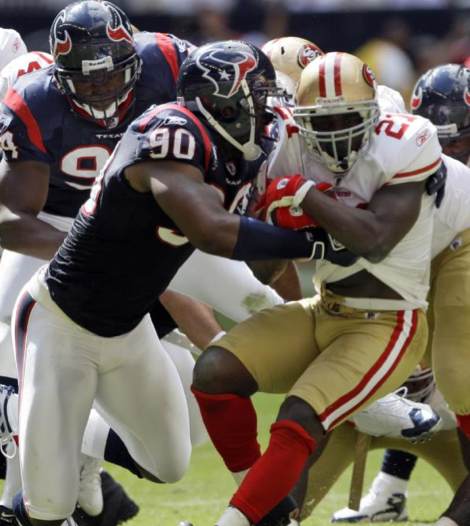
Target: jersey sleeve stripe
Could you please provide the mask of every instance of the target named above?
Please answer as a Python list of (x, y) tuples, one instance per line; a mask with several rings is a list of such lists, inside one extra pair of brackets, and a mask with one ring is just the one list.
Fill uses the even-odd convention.
[(162, 52), (170, 68), (174, 81), (176, 82), (179, 72), (179, 67), (178, 58), (175, 47), (171, 39), (167, 34), (161, 33), (156, 33), (157, 44)]
[(52, 58), (47, 54), (42, 52), (38, 52), (34, 52), (34, 53), (41, 58), (48, 64), (52, 64), (53, 62)]
[(3, 101), (4, 104), (19, 117), (26, 127), (28, 137), (35, 147), (44, 153), (48, 153), (43, 143), (42, 136), (39, 125), (30, 110), (27, 104), (24, 100), (14, 89), (10, 89), (7, 93)]
[(392, 179), (401, 178), (415, 176), (420, 175), (426, 173), (424, 172), (434, 171), (440, 166), (441, 162), (441, 158), (439, 158), (431, 164), (419, 169), (413, 171), (405, 172), (400, 172), (396, 174)]

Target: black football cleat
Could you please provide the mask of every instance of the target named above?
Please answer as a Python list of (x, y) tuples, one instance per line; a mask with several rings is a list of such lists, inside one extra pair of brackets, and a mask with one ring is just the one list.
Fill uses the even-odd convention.
[(267, 514), (254, 526), (288, 526), (291, 520), (291, 516), (297, 509), (298, 511), (298, 506), (294, 498), (289, 495), (283, 499)]
[(0, 526), (19, 526), (19, 523), (18, 523), (15, 515), (12, 509), (6, 507), (2, 505), (0, 505)]
[(104, 504), (102, 513), (95, 517), (88, 515), (78, 505), (73, 516), (79, 526), (116, 526), (136, 516), (139, 511), (139, 507), (126, 493), (123, 487), (110, 476), (105, 470), (100, 473)]

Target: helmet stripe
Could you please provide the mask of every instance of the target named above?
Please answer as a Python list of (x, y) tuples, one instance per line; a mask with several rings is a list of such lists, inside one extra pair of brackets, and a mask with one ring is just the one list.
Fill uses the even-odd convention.
[(319, 69), (319, 96), (322, 97), (326, 97), (326, 91), (325, 70), (325, 65), (326, 59), (321, 59)]
[(342, 53), (335, 53), (334, 68), (334, 76), (335, 92), (335, 96), (341, 96), (342, 94), (341, 81), (341, 65)]
[(326, 97), (330, 99), (336, 96), (335, 70), (336, 68), (336, 59), (337, 53), (330, 53), (326, 55), (325, 65), (326, 89)]

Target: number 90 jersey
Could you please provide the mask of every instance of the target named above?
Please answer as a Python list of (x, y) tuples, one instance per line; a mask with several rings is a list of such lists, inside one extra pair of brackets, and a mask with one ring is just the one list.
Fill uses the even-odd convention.
[[(338, 177), (323, 166), (311, 151), (289, 115), (284, 116), (284, 131), (279, 131), (279, 142), (270, 162), (269, 177), (284, 176), (288, 174), (301, 173), (306, 177), (332, 185), (331, 196), (350, 207), (366, 207), (375, 193), (383, 187), (424, 181), (439, 168), (441, 161), (441, 150), (436, 129), (428, 119), (401, 113), (382, 113), (368, 144), (360, 153), (359, 158), (350, 171)], [(423, 190), (423, 197), (419, 216), (412, 228), (381, 262), (375, 264), (363, 258), (349, 268), (339, 267), (329, 262), (318, 262), (314, 282), (317, 291), (324, 284), (341, 280), (355, 273), (365, 270), (400, 294), (405, 300), (399, 307), (395, 300), (393, 306), (385, 300), (347, 299), (349, 305), (358, 308), (372, 308), (385, 309), (426, 307), (434, 209), (434, 198), (426, 195)]]
[(264, 159), (248, 163), (240, 160), (239, 165), (228, 169), (205, 127), (190, 111), (177, 104), (166, 104), (151, 108), (131, 124), (93, 188), (89, 199), (82, 207), (67, 237), (50, 264), (46, 274), (46, 281), (52, 298), (66, 314), (78, 324), (99, 335), (109, 337), (129, 332), (151, 308), (193, 249), (189, 241), (159, 206), (151, 192), (139, 193), (132, 188), (124, 175), (125, 168), (143, 161), (173, 161), (190, 164), (200, 169), (206, 183), (214, 186), (223, 197), (224, 206), (229, 210), (243, 211), (243, 204)]

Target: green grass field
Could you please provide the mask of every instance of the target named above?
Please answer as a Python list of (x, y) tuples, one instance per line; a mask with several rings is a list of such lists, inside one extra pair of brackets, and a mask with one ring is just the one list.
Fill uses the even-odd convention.
[[(180, 483), (169, 485), (155, 485), (148, 482), (139, 480), (123, 470), (108, 466), (109, 471), (124, 484), (129, 494), (134, 498), (141, 508), (139, 515), (127, 525), (132, 526), (176, 526), (180, 520), (189, 520), (196, 526), (213, 526), (219, 515), (223, 510), (235, 487), (233, 480), (224, 467), (220, 459), (211, 445), (207, 444), (194, 451), (190, 470)], [(445, 482), (429, 467), (420, 461), (412, 479), (408, 509), (411, 521), (407, 524), (416, 526), (420, 524), (432, 523), (446, 507), (451, 498), (451, 493)], [(317, 509), (314, 515), (303, 523), (309, 526), (327, 525), (332, 512), (347, 504), (350, 472), (347, 472)], [(274, 417), (282, 397), (269, 395), (260, 395), (255, 398), (259, 417), (259, 427), (262, 443), (266, 444), (267, 430)], [(373, 478), (380, 463), (381, 457), (379, 451), (369, 454), (367, 468), (366, 489)]]

